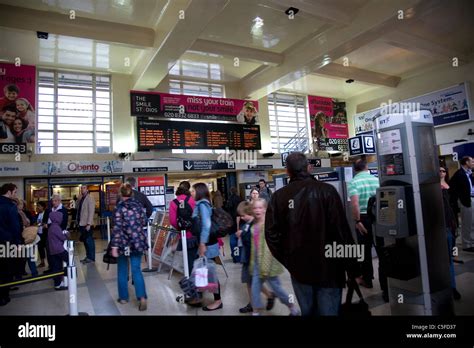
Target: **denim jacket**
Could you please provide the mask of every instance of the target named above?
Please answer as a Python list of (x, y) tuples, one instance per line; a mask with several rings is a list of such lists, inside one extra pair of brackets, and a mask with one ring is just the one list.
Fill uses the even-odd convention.
[[(207, 244), (209, 240), (211, 225), (212, 207), (210, 203), (207, 199), (202, 199), (197, 201), (193, 213), (192, 217), (195, 218), (199, 213), (201, 220), (200, 243)], [(218, 243), (214, 243), (216, 244), (208, 245), (207, 247), (206, 258), (213, 258), (219, 255), (219, 250)]]

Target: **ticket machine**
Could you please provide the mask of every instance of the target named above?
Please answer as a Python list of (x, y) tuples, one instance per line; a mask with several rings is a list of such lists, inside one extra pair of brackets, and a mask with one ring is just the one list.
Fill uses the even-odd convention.
[(448, 315), (453, 313), (452, 291), (450, 285), (449, 262), (442, 196), (439, 180), (439, 168), (432, 114), (423, 110), (418, 112), (381, 115), (375, 119), (378, 163), (378, 174), (381, 185), (376, 194), (376, 212), (375, 235), (384, 238), (384, 247), (379, 261), (387, 273), (391, 311), (393, 315)]

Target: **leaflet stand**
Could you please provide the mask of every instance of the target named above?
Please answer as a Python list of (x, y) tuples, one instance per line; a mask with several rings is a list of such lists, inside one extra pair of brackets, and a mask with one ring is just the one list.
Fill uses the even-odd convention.
[(148, 248), (147, 255), (148, 267), (143, 269), (142, 271), (145, 272), (155, 272), (159, 269), (155, 268), (153, 268), (152, 263), (152, 254), (151, 235), (151, 226), (149, 221), (148, 220), (146, 230), (147, 228), (147, 240)]

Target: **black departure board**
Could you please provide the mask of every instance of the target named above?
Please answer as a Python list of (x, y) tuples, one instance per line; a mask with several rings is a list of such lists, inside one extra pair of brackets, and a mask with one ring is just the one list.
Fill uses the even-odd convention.
[(189, 122), (137, 119), (138, 145), (138, 151), (144, 151), (154, 149), (218, 149), (257, 150), (261, 150), (260, 129), (258, 125), (229, 124)]

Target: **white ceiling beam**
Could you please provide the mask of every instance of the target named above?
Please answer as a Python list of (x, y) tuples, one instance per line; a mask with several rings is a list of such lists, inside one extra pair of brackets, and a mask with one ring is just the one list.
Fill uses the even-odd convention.
[(194, 51), (209, 53), (235, 58), (239, 58), (241, 60), (256, 62), (262, 64), (274, 66), (281, 64), (283, 61), (284, 56), (282, 54), (251, 48), (229, 44), (212, 41), (209, 40), (197, 39), (189, 50)]
[(40, 31), (60, 35), (84, 38), (102, 42), (108, 42), (127, 45), (140, 48), (147, 47), (152, 47), (155, 39), (155, 33), (153, 29), (137, 26), (110, 22), (86, 18), (78, 16), (70, 20), (69, 13), (65, 14), (0, 4), (1, 21), (0, 26), (16, 29), (32, 31)]
[(285, 55), (284, 63), (279, 66), (270, 68), (258, 74), (245, 79), (241, 82), (242, 97), (248, 97), (258, 99), (281, 88), (290, 83), (318, 70), (324, 66), (382, 37), (386, 32), (398, 29), (398, 27), (409, 23), (411, 19), (399, 20), (397, 16), (400, 10), (406, 10), (419, 4), (423, 0), (402, 0), (395, 2), (381, 2), (377, 0), (371, 0), (359, 11), (360, 15), (354, 18), (348, 26), (340, 28), (334, 27), (325, 33), (319, 34), (307, 41), (289, 49)]
[(459, 58), (459, 63), (465, 63), (469, 62), (469, 57), (461, 52), (457, 52), (449, 47), (442, 46), (435, 42), (428, 39), (419, 37), (412, 34), (398, 30), (385, 34), (382, 39), (387, 43), (393, 46), (401, 48), (424, 56), (438, 60), (449, 60), (455, 57)]
[(319, 69), (315, 74), (348, 79), (353, 79), (358, 82), (362, 82), (371, 84), (384, 86), (391, 87), (397, 87), (401, 79), (400, 77), (371, 71), (354, 67), (341, 65), (342, 64), (330, 63)]
[(177, 19), (174, 25), (160, 43), (159, 47), (148, 52), (143, 55), (140, 62), (133, 71), (132, 84), (133, 88), (138, 90), (153, 89), (166, 77), (171, 67), (175, 65), (177, 61), (193, 44), (211, 20), (223, 10), (229, 2), (229, 0), (189, 0), (187, 7), (183, 7), (179, 10), (184, 10), (184, 19), (178, 19), (179, 12), (171, 13), (170, 9), (170, 15)]
[[(310, 15), (328, 23), (342, 25), (348, 25), (352, 20), (351, 15), (346, 12), (342, 11), (329, 2), (325, 2), (310, 0), (268, 0), (264, 2), (277, 6), (283, 11), (287, 10), (290, 7), (294, 7), (299, 9), (302, 12)], [(296, 14), (295, 19), (298, 18)]]

